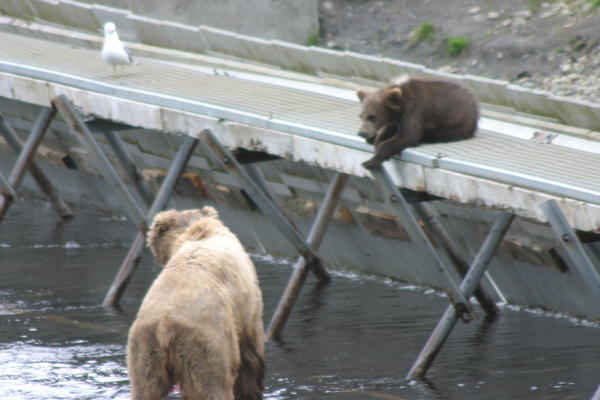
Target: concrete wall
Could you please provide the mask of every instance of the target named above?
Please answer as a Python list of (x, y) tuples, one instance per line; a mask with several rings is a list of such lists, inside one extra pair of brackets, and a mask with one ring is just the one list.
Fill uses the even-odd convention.
[(195, 26), (203, 24), (240, 33), (268, 39), (277, 39), (302, 44), (306, 44), (310, 36), (318, 31), (318, 0), (247, 0), (243, 1), (229, 0), (129, 0), (79, 0), (88, 3), (93, 3), (130, 10), (135, 14), (174, 21)]

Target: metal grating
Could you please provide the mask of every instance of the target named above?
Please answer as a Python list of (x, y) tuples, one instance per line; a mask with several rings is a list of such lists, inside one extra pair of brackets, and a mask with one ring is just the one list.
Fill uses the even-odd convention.
[[(207, 73), (152, 59), (142, 59), (140, 65), (126, 68), (124, 77), (112, 78), (112, 69), (101, 60), (99, 51), (73, 48), (59, 44), (1, 32), (0, 70), (69, 85), (157, 105), (170, 107), (301, 135), (353, 148), (366, 148), (364, 143), (357, 138), (359, 103), (330, 96), (227, 76)], [(422, 146), (404, 151), (402, 159), (432, 167), (436, 158), (438, 167), (593, 203), (600, 204), (600, 180), (597, 175), (600, 158), (597, 154), (523, 140), (496, 133), (480, 131), (475, 139), (460, 142)]]

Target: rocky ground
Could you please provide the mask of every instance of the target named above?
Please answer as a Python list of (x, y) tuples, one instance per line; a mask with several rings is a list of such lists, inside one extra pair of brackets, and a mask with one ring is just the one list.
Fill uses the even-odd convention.
[(501, 1), (483, 0), (322, 0), (320, 8), (321, 36), (317, 45), (321, 46), (389, 57), (422, 64), (429, 68), (458, 73), (465, 73), (506, 80), (526, 87), (542, 89), (558, 94), (600, 103), (600, 0), (505, 0)]

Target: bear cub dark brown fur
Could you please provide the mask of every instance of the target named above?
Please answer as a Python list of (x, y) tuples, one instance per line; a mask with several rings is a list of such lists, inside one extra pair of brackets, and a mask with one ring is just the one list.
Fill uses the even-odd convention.
[(370, 169), (380, 167), (383, 162), (400, 153), (403, 149), (425, 143), (447, 142), (471, 138), (475, 132), (479, 115), (478, 104), (471, 92), (463, 86), (449, 81), (410, 78), (387, 85), (372, 93), (360, 90), (356, 93), (362, 104), (361, 116), (362, 124), (358, 134), (375, 147), (375, 155), (369, 160), (363, 163), (364, 167)]

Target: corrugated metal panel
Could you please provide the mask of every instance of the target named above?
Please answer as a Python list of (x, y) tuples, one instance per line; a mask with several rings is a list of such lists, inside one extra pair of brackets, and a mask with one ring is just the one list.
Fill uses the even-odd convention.
[(439, 167), (532, 188), (545, 192), (558, 194), (598, 204), (600, 200), (600, 182), (598, 175), (599, 155), (593, 153), (519, 139), (489, 132), (482, 132), (475, 139), (459, 142), (421, 146), (418, 151), (433, 157), (438, 156)]

